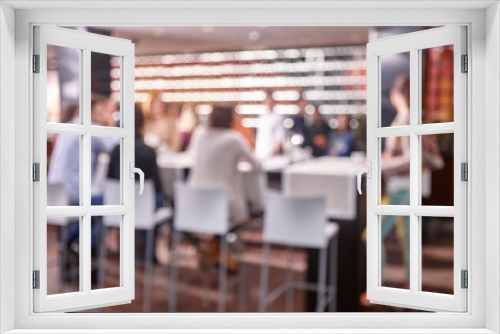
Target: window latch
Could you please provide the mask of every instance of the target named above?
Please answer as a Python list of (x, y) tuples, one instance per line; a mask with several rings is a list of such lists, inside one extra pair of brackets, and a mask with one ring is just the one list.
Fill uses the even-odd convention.
[(367, 166), (362, 168), (358, 170), (357, 175), (357, 188), (358, 192), (361, 196), (362, 193), (361, 186), (361, 180), (362, 174), (367, 173), (367, 177), (370, 178), (371, 178), (371, 162), (367, 162)]
[(129, 164), (129, 175), (131, 179), (134, 179), (135, 178), (134, 173), (135, 173), (139, 174), (139, 178), (140, 186), (139, 195), (142, 195), (144, 187), (144, 173), (141, 169), (137, 168), (134, 167), (134, 163), (131, 161)]

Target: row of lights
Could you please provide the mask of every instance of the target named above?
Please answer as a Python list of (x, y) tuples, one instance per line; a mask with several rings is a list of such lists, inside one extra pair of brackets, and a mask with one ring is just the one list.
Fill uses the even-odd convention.
[[(239, 61), (272, 60), (283, 58), (293, 59), (303, 57), (307, 58), (322, 57), (355, 56), (363, 57), (365, 54), (365, 46), (342, 46), (344, 47), (324, 48), (290, 49), (284, 50), (257, 50), (229, 52), (211, 52), (191, 54), (164, 55), (148, 56), (137, 56), (135, 60), (136, 65), (167, 64), (190, 63), (203, 63), (216, 62)], [(119, 62), (115, 60), (116, 65)]]
[[(341, 114), (353, 114), (366, 113), (366, 107), (363, 105), (320, 105), (318, 108), (319, 113), (324, 115)], [(236, 107), (236, 113), (241, 115), (252, 116), (260, 115), (268, 113), (269, 107), (263, 104), (241, 104)], [(298, 114), (300, 110), (299, 106), (290, 104), (276, 104), (273, 109), (274, 113), (282, 115), (294, 115)], [(198, 104), (195, 109), (199, 115), (207, 115), (211, 113), (213, 109), (212, 105), (208, 104)], [(312, 105), (307, 105), (305, 109), (306, 114), (312, 114), (317, 109)]]
[[(213, 76), (230, 75), (253, 74), (288, 73), (294, 73), (315, 72), (320, 71), (324, 72), (333, 71), (358, 70), (366, 70), (366, 62), (363, 60), (356, 61), (350, 60), (338, 60), (336, 61), (328, 61), (287, 63), (283, 62), (267, 63), (241, 64), (200, 65), (176, 66), (167, 67), (161, 66), (151, 66), (137, 67), (135, 70), (136, 77), (172, 77), (195, 76)], [(113, 68), (111, 71), (111, 78), (120, 78), (120, 68)]]
[[(212, 92), (182, 92), (162, 93), (161, 97), (164, 102), (240, 102), (263, 101), (267, 98), (267, 93), (262, 90), (256, 90), (252, 91), (234, 91)], [(322, 90), (309, 90), (303, 92), (303, 99), (309, 101), (338, 101), (345, 100), (362, 102), (366, 100), (366, 91), (362, 90), (330, 90), (326, 91)], [(145, 95), (135, 95), (140, 99), (136, 99), (137, 102), (143, 102), (150, 98), (147, 93), (141, 93)]]
[[(153, 80), (135, 80), (135, 90), (174, 90), (197, 89), (240, 89), (266, 87), (268, 88), (275, 87), (300, 87), (323, 86), (360, 85), (366, 85), (366, 76), (319, 76), (297, 77), (276, 76), (272, 77), (227, 77), (212, 79), (196, 79), (174, 80), (159, 79)], [(114, 79), (111, 83), (111, 89), (115, 90), (119, 89), (120, 81)]]

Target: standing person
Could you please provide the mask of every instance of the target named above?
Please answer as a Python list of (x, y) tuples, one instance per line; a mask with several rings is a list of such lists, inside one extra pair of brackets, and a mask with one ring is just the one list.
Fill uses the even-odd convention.
[(147, 144), (157, 149), (163, 147), (170, 151), (178, 152), (181, 148), (182, 145), (178, 127), (178, 113), (174, 110), (174, 106), (169, 107), (168, 112), (165, 103), (161, 100), (161, 96), (159, 95), (151, 101), (149, 119), (145, 120), (144, 139)]
[(259, 116), (258, 121), (258, 125), (256, 134), (255, 153), (258, 158), (268, 158), (280, 152), (285, 135), (285, 130), (283, 124), (283, 117), (274, 112), (274, 107), (275, 103), (270, 92), (268, 92), (265, 102), (267, 107), (267, 111)]
[(312, 124), (306, 124), (304, 146), (312, 148), (312, 155), (315, 157), (325, 156), (326, 152), (327, 140), (330, 130), (329, 126), (326, 123), (321, 115), (315, 107), (315, 109), (312, 116), (313, 118)]
[[(410, 146), (409, 137), (404, 136), (400, 137), (387, 137), (385, 143), (385, 148), (382, 154), (381, 170), (386, 184), (386, 189), (390, 205), (409, 205), (410, 199), (410, 180), (409, 176), (410, 170)], [(410, 83), (409, 76), (401, 75), (395, 78), (390, 93), (390, 99), (397, 112), (396, 116), (392, 122), (390, 127), (399, 126), (408, 126), (410, 123)], [(406, 267), (407, 279), (409, 283), (409, 249), (410, 245), (409, 234), (409, 217), (405, 216), (400, 218), (401, 229), (398, 229), (398, 236), (402, 250), (403, 256), (403, 261)], [(395, 228), (398, 217), (393, 215), (385, 215), (381, 224), (382, 254), (382, 280), (383, 278), (383, 270), (385, 263), (385, 248), (383, 240)]]
[(299, 112), (295, 115), (292, 117), (293, 121), (293, 125), (291, 129), (294, 133), (301, 135), (303, 139), (305, 136), (306, 128), (305, 115), (305, 111), (307, 104), (307, 102), (301, 97), (297, 104), (299, 108)]
[(188, 149), (190, 145), (190, 143), (193, 133), (197, 127), (199, 122), (198, 115), (193, 109), (191, 105), (184, 105), (181, 109), (180, 115), (178, 119), (178, 129), (181, 142), (181, 150), (184, 151)]
[(331, 131), (328, 139), (327, 154), (333, 156), (345, 157), (349, 157), (353, 149), (354, 145), (355, 137), (354, 132), (350, 128), (349, 124), (350, 120), (350, 116), (347, 114), (341, 114), (337, 116), (338, 126), (335, 131)]

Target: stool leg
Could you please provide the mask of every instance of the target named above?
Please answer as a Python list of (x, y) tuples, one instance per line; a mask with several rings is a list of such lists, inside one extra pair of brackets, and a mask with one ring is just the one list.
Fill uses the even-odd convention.
[(59, 290), (60, 293), (64, 292), (64, 288), (66, 276), (67, 275), (66, 271), (67, 253), (67, 226), (62, 224), (61, 229), (61, 233), (60, 237), (61, 239), (60, 243), (61, 247), (60, 260), (61, 264), (60, 265), (60, 277), (61, 277), (60, 281)]
[(145, 264), (143, 294), (144, 298), (143, 299), (143, 312), (149, 312), (151, 307), (151, 297), (152, 275), (152, 264), (153, 256), (154, 248), (153, 250), (154, 244), (154, 232), (155, 234), (154, 227), (146, 232), (146, 245)]
[(241, 237), (241, 232), (239, 240), (240, 241), (239, 254), (239, 281), (238, 285), (239, 291), (238, 302), (239, 300), (239, 306), (238, 308), (240, 312), (244, 312), (245, 311), (246, 301), (246, 264), (243, 259), (244, 253), (244, 243)]
[(218, 312), (224, 312), (225, 310), (226, 299), (227, 283), (227, 268), (226, 270), (227, 262), (227, 255), (228, 249), (226, 235), (222, 235), (221, 238), (221, 250), (220, 254), (219, 277), (219, 295)]
[(323, 312), (325, 305), (325, 294), (326, 280), (326, 276), (327, 268), (326, 270), (327, 260), (327, 247), (320, 250), (320, 260), (318, 272), (318, 276), (317, 297), (317, 303), (316, 312)]
[(267, 304), (266, 300), (268, 281), (269, 267), (268, 269), (269, 262), (270, 244), (266, 243), (264, 243), (263, 248), (263, 261), (261, 271), (260, 294), (260, 299), (259, 312), (265, 312)]
[(286, 283), (287, 287), (286, 292), (286, 311), (288, 312), (292, 312), (294, 308), (294, 295), (293, 276), (293, 272), (292, 268), (293, 262), (293, 257), (294, 251), (293, 247), (289, 246), (287, 252), (287, 256)]
[(206, 270), (203, 274), (203, 309), (206, 310), (208, 306), (208, 298), (207, 298), (209, 283), (210, 273), (209, 271), (211, 270)]
[(176, 231), (172, 230), (173, 234), (173, 239), (172, 250), (170, 260), (170, 267), (169, 290), (169, 312), (175, 312), (176, 308), (176, 293), (177, 293), (176, 289), (178, 272), (177, 263), (177, 255), (178, 249), (180, 242), (180, 233)]
[(103, 226), (102, 231), (99, 242), (100, 249), (99, 250), (98, 271), (98, 284), (99, 288), (104, 288), (105, 274), (105, 265), (107, 257), (107, 247), (106, 243), (107, 235), (108, 228), (105, 226)]
[(336, 312), (337, 300), (336, 298), (337, 294), (337, 277), (338, 255), (338, 234), (333, 239), (331, 244), (330, 257), (331, 258), (330, 263), (331, 264), (330, 275), (329, 290), (332, 295), (328, 308), (328, 312)]

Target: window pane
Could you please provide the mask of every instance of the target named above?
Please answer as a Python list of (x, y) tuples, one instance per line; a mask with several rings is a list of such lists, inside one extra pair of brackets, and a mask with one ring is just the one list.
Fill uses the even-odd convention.
[(79, 284), (79, 271), (80, 257), (78, 244), (78, 240), (80, 224), (80, 217), (47, 217), (47, 294), (49, 295), (80, 291)]
[(422, 195), (422, 205), (450, 206), (454, 206), (454, 134), (440, 134), (438, 135), (427, 135), (421, 136), (422, 154), (422, 179), (421, 183)]
[(380, 69), (381, 75), (380, 92), (381, 96), (380, 101), (380, 116), (380, 127), (398, 126), (409, 125), (409, 103), (410, 85), (409, 81), (410, 69), (410, 52), (392, 54), (380, 56)]
[(410, 241), (410, 216), (400, 216), (386, 215), (380, 217), (381, 253), (381, 286), (386, 287), (391, 287), (405, 289), (409, 289)]
[(95, 52), (91, 52), (91, 90), (92, 94), (91, 101), (91, 117), (93, 125), (114, 127), (119, 125), (120, 115), (120, 64), (119, 57), (112, 57), (111, 55)]
[(422, 267), (422, 291), (450, 294), (454, 294), (454, 245), (453, 241), (454, 235), (454, 222), (453, 218), (445, 217), (421, 217), (422, 249), (421, 261)]
[(453, 45), (449, 45), (421, 50), (422, 74), (422, 83), (421, 120), (422, 124), (446, 122), (453, 122), (454, 120), (454, 66), (454, 54)]
[(392, 137), (382, 138), (381, 142), (383, 149), (381, 153), (381, 170), (383, 183), (381, 201), (382, 205), (410, 205), (410, 198), (409, 194), (410, 190), (410, 157), (409, 136), (403, 136), (401, 137)]
[(47, 134), (47, 170), (48, 174), (47, 181), (47, 206), (57, 206), (80, 205), (80, 147), (80, 135), (56, 134)]
[(59, 123), (79, 123), (80, 78), (80, 71), (81, 67), (80, 60), (81, 51), (78, 49), (49, 45), (47, 45), (47, 121)]
[(121, 200), (120, 194), (121, 166), (120, 138), (108, 137), (101, 137), (93, 136), (91, 140), (92, 151), (91, 172), (92, 205), (121, 205)]
[(110, 215), (112, 216), (92, 216), (92, 243), (96, 243), (92, 258), (92, 289), (98, 289), (116, 287), (121, 286), (120, 277), (121, 256), (120, 247), (121, 241), (120, 224), (122, 216)]

